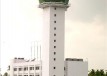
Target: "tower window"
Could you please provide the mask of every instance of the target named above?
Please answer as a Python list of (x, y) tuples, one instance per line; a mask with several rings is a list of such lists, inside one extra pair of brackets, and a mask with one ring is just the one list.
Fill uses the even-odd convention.
[(56, 52), (54, 52), (54, 55), (56, 55)]
[(54, 62), (56, 59), (57, 58), (54, 58)]
[(65, 71), (65, 66), (64, 69)]
[(55, 36), (56, 36), (55, 32), (54, 35)]
[(56, 10), (56, 7), (53, 9)]
[(56, 23), (56, 21), (53, 22)]
[(56, 48), (56, 46), (53, 47)]
[(56, 69), (56, 67), (53, 67), (53, 69)]
[(56, 30), (56, 27), (54, 27), (54, 30)]
[(56, 14), (54, 14), (54, 17), (56, 17)]
[(56, 40), (53, 41), (56, 42)]

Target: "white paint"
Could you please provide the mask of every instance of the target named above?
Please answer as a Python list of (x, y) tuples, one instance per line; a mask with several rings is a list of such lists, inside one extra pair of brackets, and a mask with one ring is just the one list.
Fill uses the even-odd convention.
[[(33, 60), (35, 61), (29, 60), (31, 61), (27, 61), (23, 59), (13, 59), (10, 64), (10, 70), (8, 70), (8, 72), (9, 76), (14, 76), (18, 75), (16, 76), (22, 75), (22, 76), (26, 75), (30, 76), (31, 74), (32, 76), (35, 75), (33, 76), (38, 75), (36, 76), (40, 75), (38, 76), (44, 76), (44, 74), (42, 70), (43, 68), (44, 67), (40, 65), (42, 64), (41, 61)], [(56, 74), (61, 73), (61, 74), (64, 73), (64, 75), (62, 76), (88, 76), (88, 62), (86, 61), (64, 61), (65, 69), (65, 71), (63, 68), (63, 72), (61, 72), (57, 70), (57, 72), (55, 72)], [(49, 68), (49, 71), (50, 72), (53, 74), (54, 73), (52, 69), (51, 68), (51, 72)], [(34, 67), (34, 70), (30, 70), (30, 67)], [(25, 67), (28, 67), (28, 70), (24, 70)], [(36, 69), (35, 67), (36, 67), (39, 66), (39, 70)], [(19, 69), (21, 66), (22, 70), (20, 72)], [(14, 71), (14, 68), (17, 68), (17, 71)], [(47, 71), (47, 68), (44, 69)], [(60, 64), (61, 66), (61, 63)]]
[(66, 76), (88, 76), (88, 62), (86, 61), (65, 61), (66, 71), (65, 72)]
[[(43, 37), (42, 41), (43, 39), (42, 50), (42, 75), (45, 76), (64, 76), (64, 34), (65, 30), (64, 32), (65, 27), (64, 29), (65, 19), (65, 13), (66, 7), (64, 7), (66, 5), (57, 6), (55, 4), (54, 6), (52, 5), (53, 6), (48, 6), (43, 8), (43, 16), (44, 18), (43, 22), (44, 20), (43, 31), (43, 35), (42, 39)], [(56, 27), (56, 30), (54, 30), (54, 27)], [(56, 52), (55, 56), (54, 53), (54, 52)], [(56, 58), (55, 62), (54, 59), (54, 58)], [(56, 14), (56, 16), (53, 15)], [(56, 36), (53, 35), (56, 34)], [(56, 42), (53, 41), (56, 40)], [(53, 47), (56, 46), (56, 48)], [(62, 7), (60, 6), (64, 6)], [(55, 9), (56, 7), (56, 11)], [(55, 22), (56, 20), (56, 24)], [(55, 70), (54, 68), (55, 66)]]
[[(33, 76), (37, 75), (41, 76), (41, 61), (30, 61), (32, 60), (28, 61), (21, 59), (14, 59), (12, 60), (11, 61), (10, 66), (10, 70), (8, 70), (8, 72), (9, 76), (17, 76), (22, 75), (20, 76), (29, 75), (27, 76), (33, 75), (31, 76), (35, 75)], [(25, 72), (24, 67), (28, 67), (28, 71), (27, 69)], [(30, 67), (34, 67), (34, 70), (30, 70)], [(36, 69), (36, 65), (38, 67), (39, 65), (39, 70)], [(14, 71), (14, 68), (17, 68), (17, 71)], [(19, 68), (22, 68), (21, 72), (20, 70), (19, 72)]]

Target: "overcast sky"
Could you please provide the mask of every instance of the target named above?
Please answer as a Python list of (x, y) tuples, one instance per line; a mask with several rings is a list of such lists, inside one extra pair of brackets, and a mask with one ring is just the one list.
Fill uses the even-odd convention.
[[(96, 69), (103, 69), (107, 68), (107, 13), (107, 0), (70, 0), (70, 6), (66, 12), (65, 29), (65, 57), (79, 58), (83, 58), (88, 60), (89, 65), (89, 69), (95, 68)], [(42, 32), (42, 27), (43, 23), (42, 18), (42, 9), (38, 8), (38, 0), (1, 0), (1, 63), (0, 63), (2, 70), (2, 72), (6, 71), (7, 67), (9, 64), (11, 59), (12, 59), (15, 57), (25, 57), (26, 59), (30, 59), (31, 45), (32, 41), (37, 41), (41, 42)]]

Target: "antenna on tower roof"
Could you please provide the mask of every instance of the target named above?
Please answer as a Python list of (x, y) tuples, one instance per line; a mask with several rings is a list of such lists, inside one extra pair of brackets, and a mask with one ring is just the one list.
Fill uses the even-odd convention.
[(32, 58), (32, 44), (31, 46), (31, 60)]
[(35, 40), (34, 42), (34, 60), (35, 58)]
[(37, 61), (38, 59), (38, 41), (37, 43)]
[(40, 61), (41, 59), (41, 44), (40, 46)]

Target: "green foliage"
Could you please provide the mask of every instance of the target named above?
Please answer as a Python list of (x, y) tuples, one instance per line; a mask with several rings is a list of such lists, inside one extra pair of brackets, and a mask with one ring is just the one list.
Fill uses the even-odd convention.
[(8, 76), (8, 73), (6, 71), (3, 76)]
[(100, 76), (105, 76), (104, 70), (100, 70)]
[(101, 74), (99, 70), (96, 71), (96, 76), (102, 76), (99, 74)]
[(93, 68), (89, 74), (89, 76), (95, 76), (95, 70)]
[(47, 2), (62, 2), (66, 4), (68, 4), (69, 0), (39, 0), (40, 3)]
[(107, 71), (105, 75), (106, 76), (107, 76)]
[(104, 70), (96, 70), (96, 72), (93, 68), (89, 73), (88, 76), (107, 76), (107, 71), (105, 74)]

